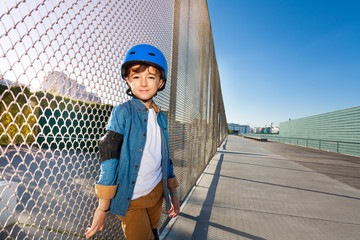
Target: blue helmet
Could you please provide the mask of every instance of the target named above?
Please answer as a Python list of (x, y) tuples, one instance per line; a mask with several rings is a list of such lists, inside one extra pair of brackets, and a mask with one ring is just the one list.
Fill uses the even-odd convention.
[(127, 69), (132, 66), (138, 64), (147, 64), (153, 66), (157, 68), (164, 73), (165, 79), (164, 78), (165, 83), (159, 91), (163, 90), (165, 87), (167, 76), (167, 63), (165, 57), (160, 50), (153, 46), (145, 44), (141, 44), (133, 47), (126, 54), (124, 63), (122, 65), (121, 70), (121, 74), (124, 79), (127, 77)]

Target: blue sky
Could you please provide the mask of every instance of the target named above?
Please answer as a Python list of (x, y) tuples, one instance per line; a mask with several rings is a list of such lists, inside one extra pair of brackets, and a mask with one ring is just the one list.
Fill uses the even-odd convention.
[(355, 0), (216, 0), (207, 0), (221, 82), (224, 103), (228, 122), (247, 124), (251, 126), (269, 126), (272, 122), (275, 126), (284, 121), (353, 107), (360, 106), (360, 1)]

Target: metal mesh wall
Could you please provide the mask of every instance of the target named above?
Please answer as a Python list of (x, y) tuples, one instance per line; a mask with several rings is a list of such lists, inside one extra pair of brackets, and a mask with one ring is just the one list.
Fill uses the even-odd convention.
[[(355, 108), (346, 109), (338, 111), (297, 119), (280, 123), (280, 136), (283, 137), (299, 138), (295, 144), (314, 148), (354, 155), (360, 155), (360, 107), (353, 107)], [(295, 143), (295, 139), (291, 141)]]
[(279, 135), (275, 134), (248, 134), (251, 136), (265, 138), (270, 140), (282, 142), (301, 146), (323, 150), (357, 156), (360, 156), (360, 107), (353, 107), (355, 108), (346, 109), (338, 111), (301, 118), (280, 123), (280, 131)]
[[(104, 133), (104, 129), (113, 106), (129, 99), (125, 92), (126, 86), (120, 75), (120, 67), (127, 49), (138, 43), (148, 43), (156, 46), (164, 53), (169, 65), (167, 87), (156, 98), (156, 102), (168, 117), (171, 156), (180, 185), (179, 190), (182, 201), (185, 197), (227, 134), (226, 118), (206, 1), (134, 0), (84, 1), (62, 0), (32, 1), (20, 0), (16, 1), (0, 0), (0, 151), (0, 239), (80, 239), (84, 237), (85, 228), (90, 225), (97, 203), (94, 188), (100, 169), (97, 141)], [(119, 220), (109, 213), (105, 230), (95, 236), (101, 239), (123, 239)], [(161, 219), (162, 227), (169, 220), (164, 212)]]

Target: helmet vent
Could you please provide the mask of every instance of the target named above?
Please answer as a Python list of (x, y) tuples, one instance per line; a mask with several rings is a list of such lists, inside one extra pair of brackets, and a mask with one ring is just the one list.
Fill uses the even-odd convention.
[(130, 52), (130, 55), (135, 54), (135, 52)]
[(148, 53), (149, 55), (154, 56), (156, 55), (153, 53)]

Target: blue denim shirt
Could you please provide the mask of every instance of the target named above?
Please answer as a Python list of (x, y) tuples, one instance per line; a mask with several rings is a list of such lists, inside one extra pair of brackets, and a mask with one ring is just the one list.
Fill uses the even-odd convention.
[[(132, 197), (145, 145), (147, 132), (148, 110), (146, 106), (138, 99), (133, 98), (122, 104), (115, 106), (111, 114), (106, 130), (117, 132), (123, 135), (123, 143), (119, 159), (114, 158), (101, 163), (101, 173), (97, 184), (102, 185), (118, 185), (115, 197), (111, 200), (110, 211), (116, 215), (125, 216)], [(167, 117), (160, 110), (157, 114), (157, 121), (161, 131), (161, 155), (162, 177), (167, 208), (171, 208), (168, 194), (167, 181), (168, 178), (174, 178), (173, 167), (170, 163), (168, 137)]]

